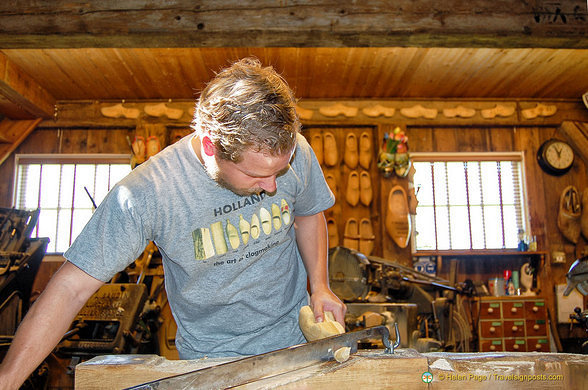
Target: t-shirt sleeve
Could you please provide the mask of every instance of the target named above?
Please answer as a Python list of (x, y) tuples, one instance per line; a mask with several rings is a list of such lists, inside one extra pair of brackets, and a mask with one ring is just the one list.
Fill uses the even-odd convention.
[(323, 172), (313, 151), (306, 139), (300, 134), (298, 134), (296, 154), (292, 163), (292, 167), (301, 183), (297, 193), (296, 202), (295, 214), (303, 216), (316, 214), (333, 206), (335, 202), (335, 197), (326, 182)]
[(107, 282), (118, 272), (122, 271), (140, 255), (149, 242), (141, 217), (139, 204), (134, 199), (127, 187), (119, 184), (113, 188), (105, 198), (69, 249), (63, 254), (66, 259), (93, 277), (102, 281)]

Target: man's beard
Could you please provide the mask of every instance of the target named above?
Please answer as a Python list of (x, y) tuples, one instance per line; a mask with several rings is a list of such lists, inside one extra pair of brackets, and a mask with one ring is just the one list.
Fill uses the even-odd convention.
[(248, 189), (238, 188), (226, 181), (217, 166), (211, 167), (205, 165), (206, 170), (208, 174), (219, 186), (228, 190), (240, 196), (246, 197), (252, 195), (261, 193), (263, 190), (260, 188), (252, 189)]

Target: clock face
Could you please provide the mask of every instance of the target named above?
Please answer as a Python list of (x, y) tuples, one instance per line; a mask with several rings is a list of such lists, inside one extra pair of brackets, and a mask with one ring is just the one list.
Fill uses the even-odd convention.
[(573, 151), (569, 145), (565, 143), (559, 142), (554, 142), (549, 145), (546, 149), (544, 153), (545, 158), (548, 163), (552, 166), (557, 169), (565, 169), (571, 166), (574, 159), (574, 155)]
[(537, 153), (538, 162), (541, 168), (547, 173), (558, 176), (564, 174), (570, 170), (574, 161), (574, 152), (570, 145), (563, 141), (555, 139), (550, 139), (542, 144)]

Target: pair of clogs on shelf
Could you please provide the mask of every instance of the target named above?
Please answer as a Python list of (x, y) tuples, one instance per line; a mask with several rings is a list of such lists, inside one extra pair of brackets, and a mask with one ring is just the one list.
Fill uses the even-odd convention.
[(345, 224), (343, 246), (347, 248), (357, 250), (365, 255), (369, 255), (373, 252), (375, 237), (373, 230), (372, 223), (369, 218), (363, 218), (358, 222), (356, 218), (348, 218)]
[(344, 161), (345, 165), (351, 169), (356, 169), (358, 165), (367, 170), (370, 166), (372, 161), (372, 141), (368, 132), (363, 132), (360, 136), (359, 141), (354, 133), (351, 132), (346, 135)]
[(336, 166), (339, 158), (336, 140), (334, 134), (330, 132), (326, 132), (324, 135), (320, 134), (314, 134), (311, 138), (310, 144), (315, 154), (320, 165), (325, 165), (331, 167)]
[(347, 183), (346, 194), (346, 200), (351, 206), (355, 207), (360, 201), (364, 206), (369, 207), (373, 198), (373, 193), (370, 175), (367, 171), (362, 171), (359, 173), (355, 170), (350, 172)]

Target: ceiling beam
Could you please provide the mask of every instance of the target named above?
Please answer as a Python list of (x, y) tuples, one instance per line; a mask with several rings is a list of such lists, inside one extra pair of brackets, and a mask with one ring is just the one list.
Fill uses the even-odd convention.
[(372, 0), (368, 2), (321, 0), (317, 1), (227, 0), (205, 1), (179, 0), (172, 1), (162, 0), (104, 0), (97, 2), (63, 0), (45, 1), (0, 1), (0, 49), (21, 48), (138, 47), (398, 47), (503, 47), (588, 48), (588, 13), (586, 0), (396, 0)]
[[(0, 95), (2, 95), (0, 102), (3, 106), (10, 105), (14, 105), (14, 112), (20, 113), (14, 119), (51, 118), (54, 115), (56, 99), (32, 78), (11, 61), (0, 51)], [(28, 116), (28, 118), (23, 117)]]

